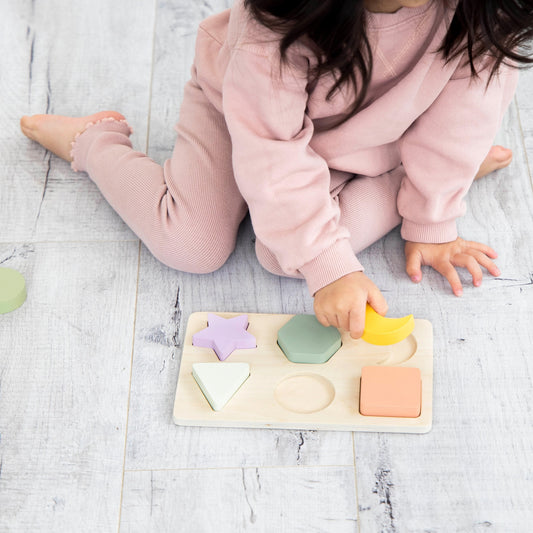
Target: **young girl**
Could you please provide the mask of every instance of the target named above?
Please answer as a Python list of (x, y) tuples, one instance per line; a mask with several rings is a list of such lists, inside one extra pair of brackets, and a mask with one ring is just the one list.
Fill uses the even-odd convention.
[(249, 209), (256, 237), (256, 253), (263, 267), (276, 274), (304, 278), (314, 299), (314, 308), (319, 322), (348, 330), (355, 339), (362, 335), (366, 302), (383, 315), (388, 307), (380, 291), (365, 274), (355, 254), (400, 224), (405, 247), (407, 273), (414, 282), (421, 281), (421, 265), (430, 265), (447, 278), (456, 296), (463, 292), (455, 267), (467, 267), (476, 286), (481, 283), (483, 266), (491, 275), (499, 275), (492, 248), (458, 238), (455, 220), (465, 213), (463, 199), (474, 179), (510, 163), (511, 151), (491, 144), (517, 85), (517, 64), (530, 62), (522, 48), (533, 34), (533, 0), (236, 0), (232, 9), (206, 19), (199, 27), (192, 77), (185, 87), (173, 156), (162, 167), (131, 148), (129, 126), (118, 112), (106, 111), (80, 118), (41, 115), (21, 118), (22, 132), (90, 176), (108, 201), (159, 260), (176, 269), (198, 273), (214, 271), (224, 263), (234, 248), (238, 226)]

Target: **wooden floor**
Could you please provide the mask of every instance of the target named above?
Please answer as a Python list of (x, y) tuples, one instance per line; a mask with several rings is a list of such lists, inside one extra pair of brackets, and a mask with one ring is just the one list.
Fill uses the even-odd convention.
[(168, 269), (156, 261), (110, 208), (86, 175), (73, 173), (68, 165), (20, 135), (19, 116), (36, 113), (85, 114), (110, 107), (123, 112), (134, 128), (133, 144), (162, 163), (170, 154), (183, 86), (188, 76), (197, 24), (203, 18), (228, 6), (231, 0), (125, 0), (78, 2), (55, 0), (0, 0), (0, 266), (18, 269), (28, 281), (28, 301), (18, 311), (0, 317), (0, 532), (285, 532), (368, 533), (531, 532), (533, 515), (533, 197), (531, 168), (533, 164), (533, 72), (525, 72), (497, 140), (515, 150), (513, 165), (475, 184), (469, 195), (469, 211), (459, 224), (463, 237), (488, 243), (498, 251), (502, 275), (474, 289), (464, 272), (465, 296), (454, 298), (444, 280), (429, 270), (420, 286), (406, 278), (401, 238), (394, 232), (359, 256), (368, 274), (386, 294), (392, 316), (410, 313), (433, 322), (435, 334), (434, 425), (430, 433), (419, 435), (253, 429), (245, 430), (176, 427), (171, 419), (183, 334), (189, 313), (200, 310), (276, 313), (312, 313), (312, 301), (302, 281), (276, 278), (263, 270), (256, 261), (250, 224), (244, 223), (235, 253), (221, 270), (211, 275), (188, 275)]

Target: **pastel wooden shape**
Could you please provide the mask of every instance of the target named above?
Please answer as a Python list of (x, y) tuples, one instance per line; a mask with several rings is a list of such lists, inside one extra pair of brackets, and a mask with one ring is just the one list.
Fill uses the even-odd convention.
[(241, 315), (231, 318), (226, 319), (210, 312), (208, 315), (208, 327), (200, 331), (193, 335), (193, 346), (212, 348), (215, 352), (221, 361), (225, 360), (235, 349), (247, 349), (256, 348), (256, 341), (255, 337), (246, 331), (248, 324), (248, 319), (247, 315)]
[(395, 344), (403, 340), (411, 334), (415, 326), (413, 314), (400, 318), (389, 318), (379, 315), (368, 303), (366, 307), (365, 327), (362, 339), (368, 343), (376, 345), (390, 345)]
[(25, 301), (27, 296), (25, 278), (17, 271), (10, 268), (0, 268), (0, 314), (8, 313), (20, 307)]
[(250, 374), (250, 366), (246, 363), (197, 363), (192, 365), (192, 372), (193, 376), (213, 410), (218, 411), (222, 410), (224, 407), (248, 378)]
[(362, 368), (360, 395), (360, 414), (368, 416), (396, 417), (417, 418), (421, 412), (421, 369), (410, 367), (367, 366)]
[(341, 336), (338, 330), (333, 327), (325, 327), (319, 323), (314, 315), (294, 315), (278, 332), (278, 344), (285, 355), (289, 360), (295, 363), (309, 363), (318, 364), (327, 362), (341, 347)]

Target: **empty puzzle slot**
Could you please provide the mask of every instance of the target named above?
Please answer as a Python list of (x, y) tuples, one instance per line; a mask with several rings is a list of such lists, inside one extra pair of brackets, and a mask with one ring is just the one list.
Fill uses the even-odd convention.
[(383, 353), (383, 347), (376, 346), (376, 352), (367, 351), (360, 359), (364, 356), (366, 364), (373, 365), (399, 365), (411, 359), (417, 353), (417, 343), (415, 337), (410, 334), (407, 338), (393, 345), (389, 346), (387, 351)]
[(328, 379), (318, 374), (308, 373), (302, 373), (300, 374), (294, 374), (284, 378), (278, 384), (274, 393), (276, 400), (281, 406), (290, 411), (304, 414), (317, 412), (323, 410), (331, 404), (335, 396), (335, 387)]

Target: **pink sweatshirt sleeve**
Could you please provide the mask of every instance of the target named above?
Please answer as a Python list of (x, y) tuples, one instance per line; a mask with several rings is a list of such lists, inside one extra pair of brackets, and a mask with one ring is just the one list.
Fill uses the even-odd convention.
[[(252, 223), (258, 239), (274, 253), (282, 269), (289, 274), (301, 273), (305, 277), (311, 294), (326, 285), (348, 273), (363, 270), (350, 245), (348, 230), (339, 225), (340, 209), (329, 193), (330, 175), (327, 163), (310, 148), (309, 142), (313, 133), (313, 123), (306, 114), (307, 98), (306, 64), (284, 69), (280, 75), (277, 52), (265, 53), (236, 48), (233, 52), (223, 82), (223, 110), (232, 141), (234, 174), (240, 191), (249, 206)], [(306, 62), (305, 57), (299, 56), (292, 61)]]
[(457, 238), (456, 219), (465, 213), (466, 207), (463, 199), (471, 185), (479, 167), (489, 151), (502, 119), (515, 91), (518, 73), (516, 69), (502, 67), (499, 75), (486, 87), (490, 69), (485, 68), (478, 79), (470, 79), (470, 69), (464, 67), (455, 73), (439, 96), (406, 132), (400, 141), (400, 155), (406, 174), (398, 196), (398, 210), (403, 219), (401, 234), (404, 239), (415, 242), (436, 243), (450, 242)]

